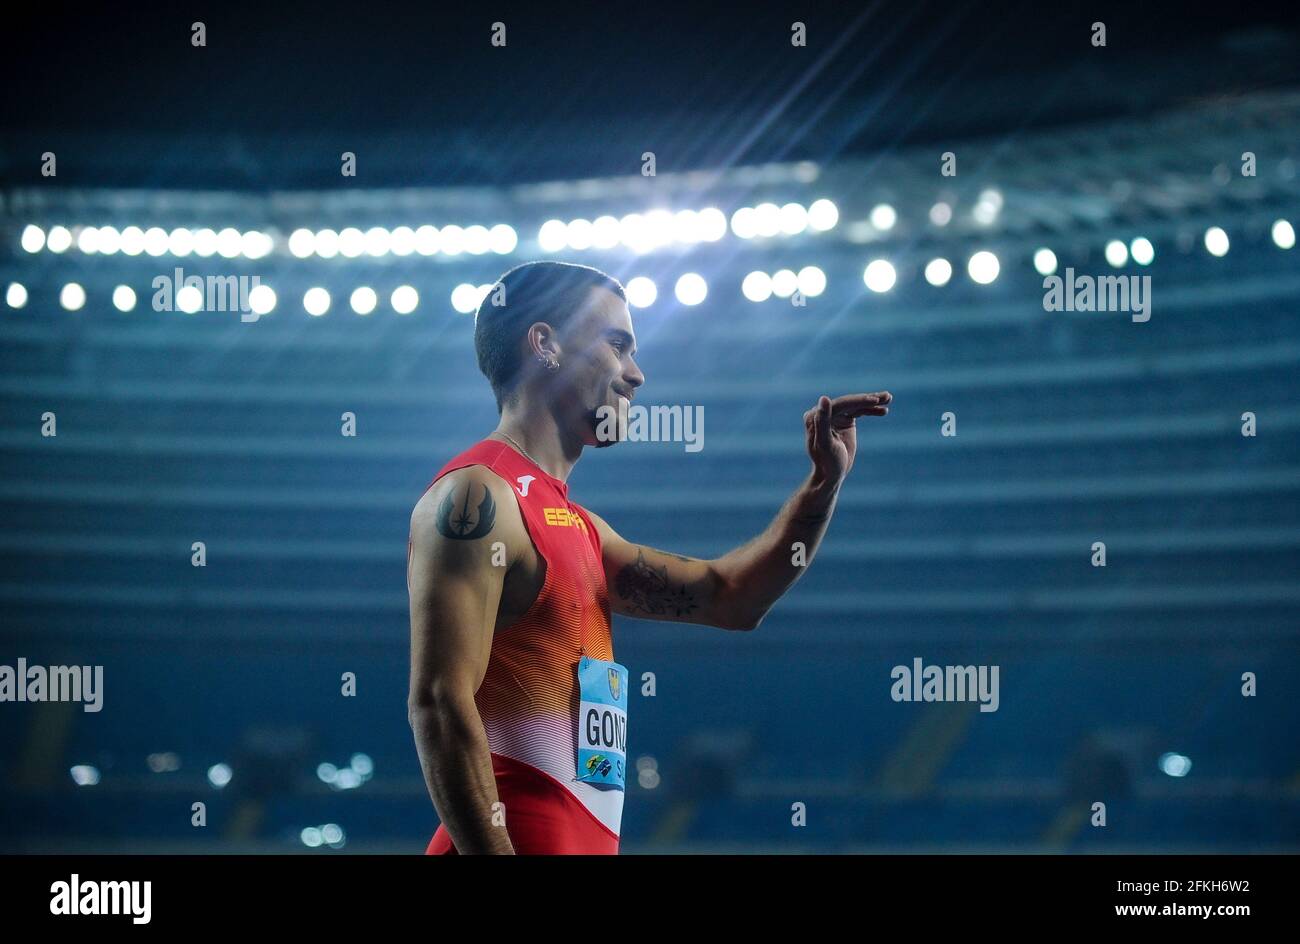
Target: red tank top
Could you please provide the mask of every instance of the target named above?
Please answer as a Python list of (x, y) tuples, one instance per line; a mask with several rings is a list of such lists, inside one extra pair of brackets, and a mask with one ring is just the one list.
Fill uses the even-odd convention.
[[(507, 444), (486, 438), (454, 458), (439, 471), (429, 488), (448, 472), (475, 465), (487, 468), (510, 485), (531, 541), (546, 565), (543, 585), (531, 607), (519, 619), (494, 633), (486, 676), (475, 697), (493, 758), (499, 796), (505, 807), (507, 829), (518, 852), (616, 852), (624, 795), (622, 790), (601, 789), (575, 779), (579, 693), (576, 670), (580, 656), (613, 661), (610, 612), (599, 534), (584, 509), (568, 500), (566, 483), (554, 478)], [(442, 826), (429, 846), (428, 852), (454, 852)]]

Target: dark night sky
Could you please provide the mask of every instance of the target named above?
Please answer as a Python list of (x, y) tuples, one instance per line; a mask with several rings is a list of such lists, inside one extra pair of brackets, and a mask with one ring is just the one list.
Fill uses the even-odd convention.
[[(673, 166), (694, 166), (858, 152), (1158, 108), (1187, 99), (1300, 84), (1297, 13), (1265, 5), (1231, 4), (1198, 18), (1189, 4), (1007, 3), (981, 5), (918, 3), (576, 4), (468, 4), (446, 11), (429, 4), (253, 5), (123, 4), (114, 12), (56, 4), (10, 13), (0, 40), (4, 93), (0, 173), (11, 183), (32, 177), (28, 147), (56, 147), (89, 153), (66, 182), (152, 185), (311, 186), (314, 154), (365, 148), (388, 156), (372, 162), (378, 184), (435, 182), (490, 183), (626, 171), (625, 151), (668, 150)], [(791, 48), (788, 25), (797, 18), (808, 23), (809, 48)], [(197, 18), (208, 25), (208, 48), (191, 48), (188, 25)], [(489, 25), (496, 18), (507, 23), (508, 47), (489, 47)], [(1107, 22), (1108, 48), (1089, 46), (1089, 23)]]

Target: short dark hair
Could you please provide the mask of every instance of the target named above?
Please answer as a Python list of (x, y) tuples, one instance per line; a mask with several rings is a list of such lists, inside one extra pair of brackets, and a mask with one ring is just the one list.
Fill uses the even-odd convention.
[[(536, 261), (522, 264), (507, 271), (492, 286), (476, 311), (474, 338), (479, 368), (491, 384), (499, 413), (513, 392), (522, 364), (521, 342), (529, 326), (541, 320), (559, 330), (582, 305), (593, 287), (606, 288), (626, 302), (626, 291), (617, 279), (593, 267), (554, 261)], [(499, 295), (503, 296), (501, 304), (496, 304)]]

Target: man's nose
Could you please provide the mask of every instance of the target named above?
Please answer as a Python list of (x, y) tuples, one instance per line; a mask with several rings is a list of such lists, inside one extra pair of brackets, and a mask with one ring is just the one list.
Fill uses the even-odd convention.
[(639, 387), (644, 384), (645, 378), (642, 372), (635, 362), (631, 362), (630, 367), (630, 372), (625, 372), (623, 380), (634, 389)]

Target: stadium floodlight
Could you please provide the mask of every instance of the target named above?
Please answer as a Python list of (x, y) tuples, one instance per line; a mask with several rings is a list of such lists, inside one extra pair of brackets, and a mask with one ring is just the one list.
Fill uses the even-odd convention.
[(501, 255), (512, 253), (517, 246), (518, 240), (517, 234), (514, 228), (506, 224), (495, 224), (489, 231), (489, 245), (492, 252)]
[(85, 254), (97, 254), (99, 246), (99, 237), (98, 228), (91, 226), (81, 228), (77, 236), (76, 242), (78, 250)]
[(390, 298), (390, 303), (395, 312), (403, 315), (411, 313), (418, 305), (418, 291), (410, 285), (401, 285), (393, 291)]
[(355, 289), (350, 296), (350, 306), (357, 315), (368, 315), (376, 309), (378, 298), (374, 290), (366, 285)]
[(72, 244), (72, 233), (64, 226), (55, 226), (50, 229), (46, 238), (46, 247), (50, 252), (57, 253), (65, 252)]
[(314, 241), (316, 254), (322, 258), (333, 258), (339, 254), (340, 235), (333, 229), (326, 228), (316, 232)]
[(610, 215), (602, 215), (593, 222), (592, 239), (593, 247), (599, 249), (610, 249), (617, 245), (620, 239), (620, 225), (618, 219)]
[(791, 269), (782, 269), (772, 274), (771, 283), (772, 293), (781, 298), (788, 298), (792, 296), (799, 286), (797, 276)]
[(440, 230), (440, 248), (443, 253), (450, 256), (458, 255), (465, 250), (465, 232), (463, 228), (454, 224), (449, 224)]
[(1222, 257), (1229, 251), (1230, 243), (1228, 235), (1222, 228), (1215, 226), (1207, 229), (1204, 235), (1204, 244), (1208, 252), (1217, 257)]
[(168, 253), (173, 256), (182, 257), (188, 256), (194, 250), (194, 235), (192, 231), (186, 228), (176, 228), (171, 231), (168, 237)]
[(253, 312), (262, 315), (268, 314), (275, 309), (277, 301), (276, 292), (269, 286), (262, 283), (252, 288), (248, 294), (248, 305)]
[(23, 284), (16, 282), (12, 282), (7, 286), (6, 293), (6, 303), (10, 308), (17, 309), (21, 309), (26, 305), (28, 298), (28, 292), (26, 288)]
[(1278, 219), (1271, 226), (1271, 236), (1276, 246), (1281, 249), (1288, 250), (1295, 246), (1295, 231), (1293, 226), (1287, 219)]
[(410, 226), (398, 226), (392, 230), (390, 240), (390, 249), (393, 254), (400, 257), (408, 256), (416, 251), (416, 233)]
[(423, 256), (429, 256), (437, 254), (440, 248), (440, 233), (434, 226), (426, 224), (417, 228), (415, 232), (415, 244), (416, 252)]
[[(226, 227), (217, 233), (217, 252), (224, 258), (233, 259), (240, 255), (243, 247), (243, 237), (239, 231), (231, 227)], [(146, 232), (146, 252), (150, 251), (148, 247), (149, 232)]]
[(331, 302), (331, 298), (328, 291), (322, 287), (311, 287), (304, 295), (303, 304), (305, 309), (310, 315), (318, 317), (324, 315), (329, 309)]
[(778, 235), (781, 230), (781, 213), (779, 208), (775, 203), (766, 202), (754, 207), (755, 232), (758, 237), (769, 238)]
[[(216, 232), (210, 228), (202, 228), (194, 233), (194, 254), (205, 258), (216, 254), (218, 245), (218, 237)], [(125, 243), (126, 231), (123, 231), (123, 251), (125, 251)]]
[(1104, 249), (1104, 256), (1106, 260), (1112, 267), (1119, 268), (1125, 265), (1128, 260), (1128, 249), (1125, 243), (1121, 240), (1116, 239), (1108, 241)]
[(119, 250), (121, 246), (121, 235), (115, 227), (109, 226), (99, 227), (99, 242), (98, 249), (101, 254), (109, 255), (116, 254)]
[(567, 244), (567, 226), (562, 220), (552, 219), (545, 222), (541, 227), (538, 234), (538, 241), (541, 249), (545, 252), (555, 252), (563, 250)]
[(571, 221), (567, 224), (565, 232), (565, 242), (569, 248), (580, 251), (588, 249), (592, 246), (594, 239), (594, 226), (590, 220), (579, 218)]
[(346, 258), (358, 258), (365, 252), (365, 236), (358, 227), (346, 227), (339, 232), (339, 239), (338, 243), (339, 253)]
[(716, 207), (709, 207), (699, 211), (696, 218), (702, 241), (714, 242), (723, 238), (727, 231), (727, 219), (724, 213)]
[(160, 227), (150, 227), (144, 234), (144, 240), (143, 247), (146, 254), (153, 257), (161, 257), (167, 253), (170, 243), (168, 233)]
[(796, 202), (790, 202), (780, 207), (780, 232), (785, 235), (796, 235), (805, 231), (808, 227), (808, 211), (803, 205)]
[(968, 262), (968, 273), (971, 279), (979, 284), (991, 284), (998, 277), (1000, 270), (1000, 264), (995, 254), (990, 251), (982, 250), (972, 255)]
[(28, 253), (36, 253), (45, 247), (46, 233), (38, 226), (29, 224), (23, 228), (20, 240), (21, 247)]
[(941, 201), (936, 203), (930, 208), (929, 217), (932, 223), (937, 226), (945, 226), (952, 220), (952, 208), (950, 204)]
[(204, 308), (204, 294), (199, 288), (193, 285), (183, 285), (176, 290), (174, 302), (175, 307), (184, 313), (195, 314)]
[(809, 228), (815, 231), (828, 231), (836, 226), (839, 216), (839, 212), (835, 203), (829, 199), (823, 198), (815, 201), (808, 207), (808, 218)]
[(1130, 243), (1129, 250), (1131, 257), (1135, 263), (1145, 266), (1150, 264), (1154, 258), (1154, 248), (1152, 243), (1146, 237), (1137, 237)]
[(392, 235), (385, 227), (375, 226), (366, 230), (364, 236), (365, 253), (372, 257), (381, 257), (388, 254), (391, 250)]
[(473, 224), (464, 229), (464, 250), (472, 255), (481, 255), (487, 253), (490, 247), (490, 237), (488, 229), (484, 226), (479, 224)]
[(870, 262), (864, 270), (863, 279), (868, 289), (876, 293), (885, 293), (892, 289), (896, 282), (897, 274), (893, 265), (885, 259), (877, 259)]
[(743, 207), (736, 210), (731, 216), (731, 227), (733, 234), (742, 239), (753, 239), (757, 234), (757, 220), (755, 208), (750, 207)]
[(873, 227), (882, 232), (892, 230), (897, 220), (897, 213), (891, 205), (883, 203), (877, 205), (871, 210), (869, 218)]
[(945, 286), (950, 281), (953, 271), (951, 263), (946, 258), (938, 257), (928, 261), (924, 271), (924, 277), (929, 284), (936, 287)]
[(119, 285), (115, 287), (112, 296), (112, 302), (117, 309), (122, 312), (130, 312), (135, 308), (137, 301), (136, 293), (129, 286), (123, 285)]
[(310, 229), (300, 228), (292, 232), (288, 241), (288, 247), (291, 254), (297, 258), (308, 258), (315, 252), (315, 235)]
[(798, 271), (797, 278), (798, 291), (808, 297), (816, 297), (823, 293), (827, 284), (827, 279), (823, 270), (816, 266), (807, 266)]
[(772, 279), (767, 273), (760, 271), (752, 271), (742, 281), (742, 294), (749, 300), (756, 303), (764, 302), (772, 296)]
[(475, 312), (479, 304), (480, 299), (477, 287), (467, 283), (461, 283), (454, 288), (451, 294), (451, 301), (454, 308), (458, 313), (467, 314)]
[(658, 295), (656, 283), (650, 278), (643, 276), (637, 276), (628, 281), (625, 287), (625, 292), (630, 306), (638, 308), (647, 308), (654, 304)]
[[(144, 251), (144, 232), (140, 227), (132, 225), (124, 228), (121, 235), (121, 251), (128, 256), (138, 256)], [(52, 229), (50, 236), (55, 235)]]
[(1050, 249), (1044, 247), (1036, 250), (1033, 256), (1033, 264), (1035, 269), (1040, 275), (1047, 276), (1056, 272), (1058, 265), (1057, 255)]
[(60, 304), (65, 310), (74, 311), (80, 310), (86, 302), (86, 292), (79, 283), (66, 283), (60, 291)]
[(708, 288), (706, 280), (700, 274), (691, 272), (683, 274), (677, 281), (675, 287), (675, 294), (679, 302), (688, 306), (694, 306), (703, 302), (707, 296)]

